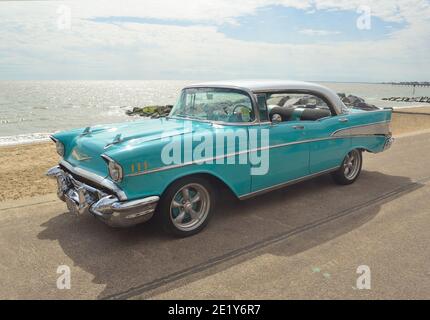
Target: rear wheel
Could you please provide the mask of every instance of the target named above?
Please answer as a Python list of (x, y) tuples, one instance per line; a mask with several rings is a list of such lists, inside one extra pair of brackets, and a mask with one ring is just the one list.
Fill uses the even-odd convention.
[(160, 200), (156, 215), (164, 228), (169, 233), (181, 237), (191, 236), (201, 231), (208, 223), (213, 211), (215, 198), (215, 193), (209, 182), (202, 178), (198, 177), (189, 177), (178, 181), (169, 186)]
[(362, 166), (362, 153), (359, 149), (354, 149), (347, 154), (340, 168), (332, 174), (332, 176), (335, 182), (342, 185), (348, 185), (353, 183), (359, 176), (361, 172)]

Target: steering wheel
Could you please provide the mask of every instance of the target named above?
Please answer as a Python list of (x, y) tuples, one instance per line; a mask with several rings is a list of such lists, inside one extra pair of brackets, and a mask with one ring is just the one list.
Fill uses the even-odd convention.
[(234, 106), (232, 112), (233, 115), (236, 114), (236, 109), (239, 108), (244, 108), (248, 109), (248, 107), (242, 104), (237, 104), (235, 105)]
[(238, 104), (234, 105), (232, 112), (230, 116), (231, 117), (234, 119), (237, 119), (234, 121), (238, 122), (242, 122), (244, 121), (242, 115), (243, 115), (242, 113), (237, 111), (237, 109), (242, 108), (242, 109), (244, 108), (249, 111), (249, 118), (251, 118), (251, 114), (252, 110), (249, 110), (249, 108), (245, 105), (241, 104)]
[(228, 115), (228, 108), (231, 107), (232, 104), (229, 102), (221, 102), (220, 104), (219, 102), (219, 107), (221, 107), (225, 114)]

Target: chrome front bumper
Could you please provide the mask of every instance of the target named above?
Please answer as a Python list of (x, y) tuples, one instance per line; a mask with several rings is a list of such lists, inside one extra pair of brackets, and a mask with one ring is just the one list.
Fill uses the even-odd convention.
[(159, 199), (158, 196), (147, 197), (142, 199), (126, 201), (121, 201), (115, 196), (88, 185), (76, 179), (69, 173), (65, 171), (59, 166), (56, 166), (47, 171), (47, 176), (57, 179), (57, 194), (60, 200), (65, 201), (69, 211), (77, 215), (81, 215), (87, 213), (91, 214), (113, 227), (126, 227), (145, 222), (152, 217)]

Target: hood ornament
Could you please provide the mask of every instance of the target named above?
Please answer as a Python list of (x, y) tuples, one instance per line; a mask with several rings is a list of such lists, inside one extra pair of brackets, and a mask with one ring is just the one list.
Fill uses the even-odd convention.
[(87, 135), (91, 133), (91, 127), (87, 126), (89, 127), (86, 127), (81, 135), (83, 135), (81, 136)]
[(117, 144), (121, 142), (122, 142), (121, 134), (118, 134), (114, 137), (113, 141), (105, 146), (104, 149), (106, 149), (113, 145)]

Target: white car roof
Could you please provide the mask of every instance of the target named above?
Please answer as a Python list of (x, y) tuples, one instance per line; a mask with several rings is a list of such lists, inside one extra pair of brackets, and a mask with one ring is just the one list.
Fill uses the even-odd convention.
[(299, 81), (281, 80), (229, 80), (227, 81), (216, 81), (197, 83), (186, 87), (188, 88), (199, 87), (210, 87), (235, 88), (250, 91), (253, 93), (264, 92), (288, 90), (304, 90), (319, 93), (325, 97), (333, 106), (337, 114), (341, 114), (346, 107), (336, 93), (330, 89), (324, 86), (315, 83)]

